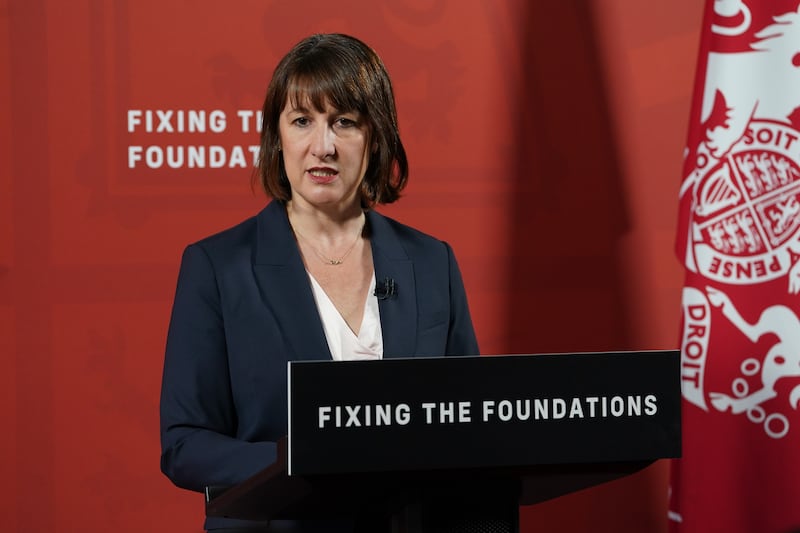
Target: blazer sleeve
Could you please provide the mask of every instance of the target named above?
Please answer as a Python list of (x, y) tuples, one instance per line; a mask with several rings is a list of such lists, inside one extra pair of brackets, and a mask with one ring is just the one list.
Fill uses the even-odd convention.
[(248, 442), (235, 438), (237, 421), (230, 383), (225, 336), (225, 329), (217, 280), (211, 260), (200, 244), (188, 246), (183, 255), (167, 338), (160, 403), (161, 469), (178, 487), (199, 491), (211, 485), (232, 485), (246, 479), (276, 459), (276, 442)]
[(450, 296), (451, 301), (450, 305), (451, 313), (445, 355), (479, 355), (480, 353), (470, 313), (462, 277), (453, 251), (449, 244), (444, 243), (447, 250), (447, 255), (449, 264)]

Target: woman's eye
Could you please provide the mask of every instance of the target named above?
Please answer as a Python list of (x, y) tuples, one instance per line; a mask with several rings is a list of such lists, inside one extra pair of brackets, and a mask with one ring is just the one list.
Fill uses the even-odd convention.
[(357, 124), (355, 120), (345, 117), (339, 117), (336, 122), (340, 127), (347, 128), (356, 126)]
[(295, 119), (294, 118), (293, 122), (295, 125), (302, 126), (307, 126), (309, 123), (309, 119), (306, 117), (299, 117)]

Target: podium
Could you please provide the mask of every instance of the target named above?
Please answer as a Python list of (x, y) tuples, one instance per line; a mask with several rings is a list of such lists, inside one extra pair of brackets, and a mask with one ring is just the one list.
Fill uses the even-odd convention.
[(206, 492), (206, 515), (257, 520), (298, 519), (353, 519), (357, 531), (400, 533), (517, 532), (519, 506), (533, 504), (631, 474), (659, 459), (680, 457), (680, 359), (678, 350), (392, 359), (377, 361), (306, 361), (289, 363), (289, 434), (278, 443), (278, 461), (235, 487), (209, 487)]

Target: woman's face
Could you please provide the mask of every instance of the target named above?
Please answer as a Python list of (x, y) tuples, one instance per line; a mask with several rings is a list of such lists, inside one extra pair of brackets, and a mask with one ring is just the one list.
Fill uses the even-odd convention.
[(367, 169), (369, 158), (369, 129), (363, 117), (357, 112), (345, 112), (335, 109), (327, 102), (324, 111), (317, 111), (309, 101), (293, 102), (289, 99), (279, 117), (279, 133), (284, 165), (292, 192), (292, 202), (307, 207), (339, 212), (360, 207), (360, 185)]

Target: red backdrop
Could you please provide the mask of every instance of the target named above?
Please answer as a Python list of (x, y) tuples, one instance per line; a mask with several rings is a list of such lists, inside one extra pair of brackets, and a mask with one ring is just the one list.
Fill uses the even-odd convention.
[[(180, 254), (186, 244), (256, 213), (266, 200), (249, 188), (250, 168), (238, 159), (258, 137), (239, 117), (259, 108), (273, 66), (292, 44), (310, 32), (348, 32), (370, 43), (383, 57), (395, 83), (401, 126), (411, 163), (411, 181), (404, 199), (384, 212), (451, 242), (458, 254), (484, 354), (677, 347), (682, 270), (672, 254), (677, 202), (702, 6), (694, 0), (550, 2), (515, 0), (294, 1), (240, 0), (65, 2), (57, 0), (0, 0), (0, 66), (7, 82), (0, 86), (0, 343), (4, 371), (0, 373), (0, 469), (2, 522), (18, 532), (201, 531), (202, 496), (175, 488), (158, 471), (158, 399), (164, 339)], [(666, 463), (661, 461), (635, 476), (523, 510), (523, 532), (666, 532)], [(129, 124), (129, 111), (201, 111), (225, 115), (225, 125), (211, 121), (203, 131), (179, 131), (175, 113), (153, 125)], [(205, 164), (159, 165), (158, 156), (170, 147), (206, 149)]]

